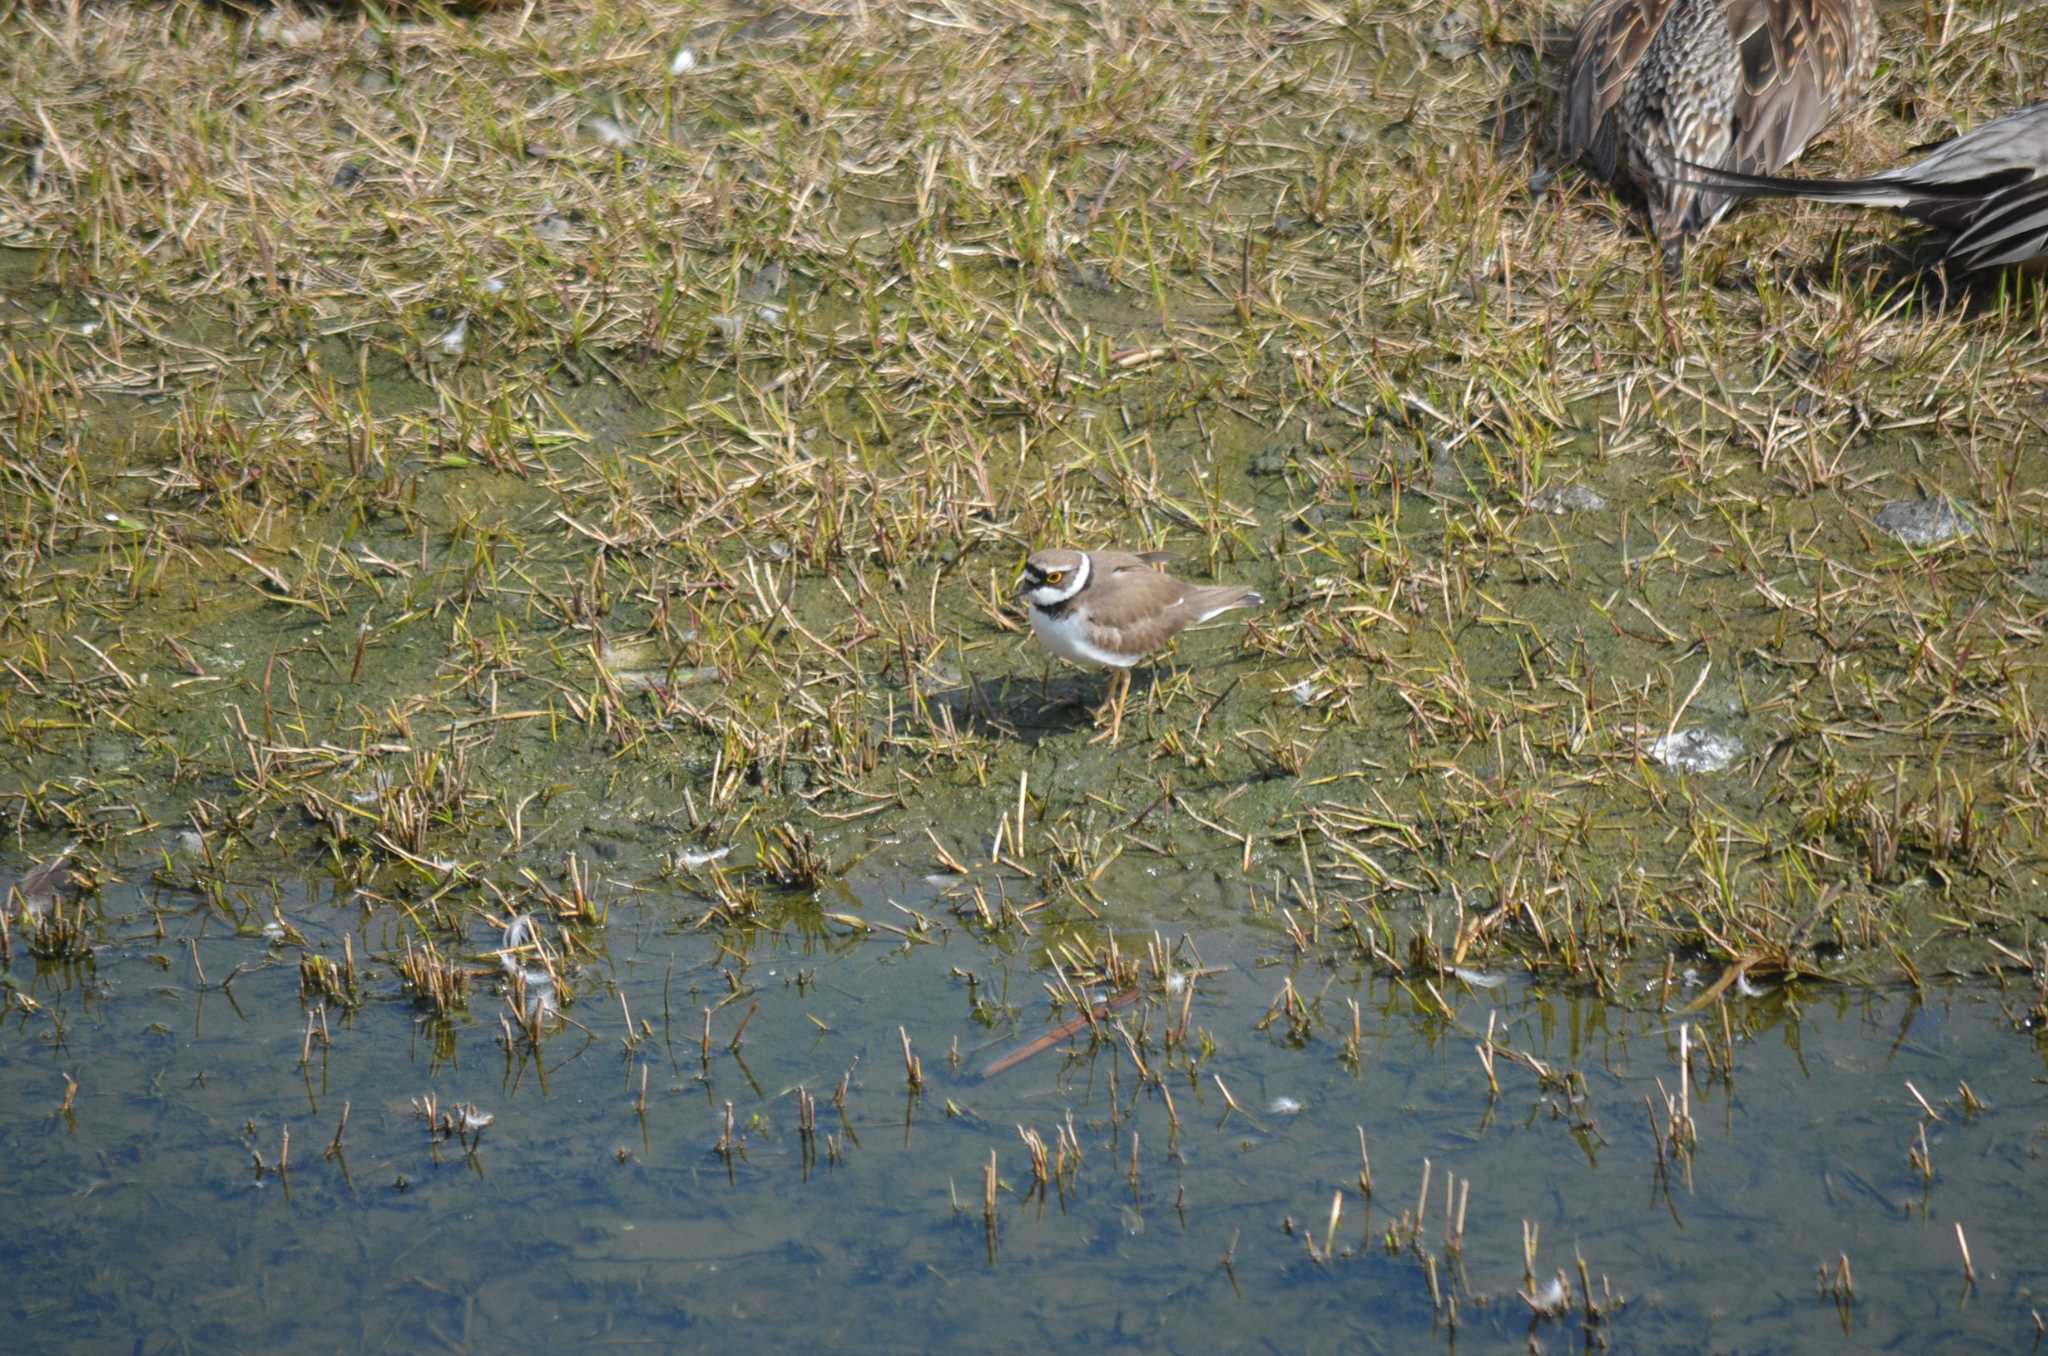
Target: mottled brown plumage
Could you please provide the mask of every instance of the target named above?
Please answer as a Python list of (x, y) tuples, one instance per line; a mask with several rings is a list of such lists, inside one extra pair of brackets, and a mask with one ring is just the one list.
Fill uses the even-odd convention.
[(1766, 175), (1785, 166), (1862, 92), (1874, 66), (1878, 33), (1872, 0), (1595, 0), (1581, 21), (1569, 72), (1564, 108), (1563, 148), (1608, 180), (1637, 184), (1648, 200), (1652, 227), (1669, 248), (1712, 225), (1736, 199), (1731, 193), (1683, 178), (1683, 164)]
[(2048, 101), (2012, 112), (1943, 143), (1913, 163), (1860, 179), (1809, 179), (1740, 173), (1701, 166), (1681, 166), (1681, 174), (1703, 186), (1740, 197), (1791, 197), (1892, 208), (1946, 234), (1942, 255), (1969, 270), (2048, 265)]

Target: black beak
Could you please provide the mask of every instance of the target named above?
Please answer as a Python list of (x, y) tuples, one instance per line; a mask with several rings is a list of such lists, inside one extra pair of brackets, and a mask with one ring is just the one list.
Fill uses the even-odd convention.
[(1045, 580), (1042, 574), (1035, 570), (1027, 568), (1014, 587), (1010, 597), (1014, 599), (1022, 597), (1027, 593), (1044, 584)]

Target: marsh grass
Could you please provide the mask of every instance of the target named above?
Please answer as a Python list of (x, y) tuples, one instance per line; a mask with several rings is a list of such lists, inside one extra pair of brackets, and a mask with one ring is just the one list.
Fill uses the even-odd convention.
[[(1619, 995), (1678, 960), (1722, 975), (1920, 980), (1929, 969), (2041, 974), (2030, 899), (2048, 810), (2041, 717), (2044, 333), (2039, 283), (2010, 277), (1957, 294), (1903, 270), (1895, 223), (1817, 209), (1741, 212), (1665, 280), (1626, 205), (1549, 154), (1562, 5), (1289, 12), (1197, 5), (714, 8), (569, 1), (476, 15), (71, 5), (9, 9), (0, 134), (0, 316), (13, 409), (0, 433), (0, 738), (9, 818), (32, 850), (77, 837), (104, 863), (155, 859), (170, 825), (199, 840), (156, 878), (209, 907), (250, 916), (257, 860), (331, 874), (337, 897), (393, 919), (373, 957), (302, 951), (305, 999), (347, 1009), (375, 964), (437, 1014), (465, 1009), (464, 924), (515, 899), (597, 951), (608, 900), (658, 888), (705, 929), (827, 928), (833, 883), (862, 868), (945, 869), (934, 907), (853, 921), (906, 944), (944, 924), (1046, 948), (1175, 915), (1147, 883), (1164, 858), (1193, 864), (1205, 902), (1272, 929), (1276, 953), (1341, 955), (1442, 983), (1448, 966), (1527, 965)], [(1094, 680), (1054, 680), (1004, 597), (1024, 552), (1052, 541), (1171, 547), (1183, 572), (1253, 583), (1275, 602), (1241, 628), (1196, 632), (1139, 689), (1121, 750), (1085, 746)], [(1815, 169), (1857, 170), (2033, 97), (2048, 27), (2039, 11), (1980, 4), (1889, 15), (1877, 99), (1811, 154)], [(1964, 505), (1977, 531), (1943, 546), (1908, 547), (1877, 523), (1883, 503), (1934, 494)], [(1684, 727), (1740, 740), (1732, 769), (1696, 776), (1660, 764), (1656, 743)], [(35, 954), (85, 955), (89, 911), (17, 929)], [(705, 869), (656, 868), (681, 843), (741, 848)], [(1275, 1020), (1304, 1039), (1328, 1014), (1290, 991)]]

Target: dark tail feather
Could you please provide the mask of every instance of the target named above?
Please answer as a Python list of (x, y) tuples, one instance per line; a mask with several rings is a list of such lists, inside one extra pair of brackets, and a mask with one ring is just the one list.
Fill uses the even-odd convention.
[(1885, 207), (1903, 207), (1924, 194), (1917, 185), (1907, 186), (1894, 179), (1875, 177), (1860, 179), (1832, 179), (1756, 174), (1679, 162), (1683, 173), (1672, 181), (1746, 197), (1794, 198)]
[(2044, 179), (2001, 195), (1959, 233), (1949, 247), (1949, 253), (1968, 268), (1977, 269), (2028, 263), (2048, 259), (2048, 179)]

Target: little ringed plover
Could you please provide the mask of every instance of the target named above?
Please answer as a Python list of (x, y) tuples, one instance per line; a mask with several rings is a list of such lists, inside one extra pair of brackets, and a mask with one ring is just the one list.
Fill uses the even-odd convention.
[(1202, 586), (1177, 579), (1156, 567), (1168, 559), (1165, 552), (1139, 553), (1050, 549), (1032, 554), (1012, 596), (1028, 598), (1030, 620), (1036, 637), (1050, 653), (1077, 664), (1118, 669), (1113, 724), (1106, 737), (1116, 742), (1133, 665), (1167, 645), (1181, 631), (1236, 608), (1261, 605), (1263, 596), (1248, 587), (1230, 585)]

